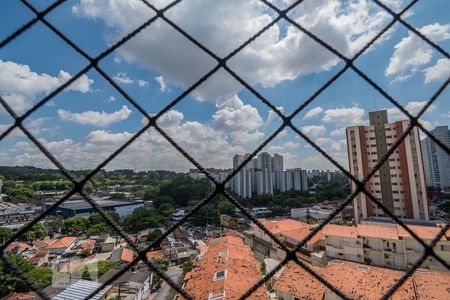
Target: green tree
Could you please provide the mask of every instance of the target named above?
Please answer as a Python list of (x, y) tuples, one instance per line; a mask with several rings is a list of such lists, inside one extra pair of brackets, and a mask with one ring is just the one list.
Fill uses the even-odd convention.
[(106, 224), (107, 223), (99, 223), (95, 225), (88, 228), (85, 233), (86, 233), (87, 236), (96, 236), (108, 233), (110, 233), (110, 230)]
[[(155, 259), (154, 262), (155, 266), (159, 271), (163, 273), (167, 271), (169, 265), (169, 261), (164, 259)], [(161, 278), (160, 278), (158, 274), (154, 273), (153, 275), (152, 286), (155, 287), (159, 286)]]
[(19, 237), (19, 240), (27, 242), (30, 242), (43, 239), (48, 236), (48, 232), (44, 225), (42, 223), (38, 223), (34, 225), (23, 234)]
[(194, 262), (190, 260), (186, 262), (182, 265), (183, 275), (184, 273), (184, 275), (192, 270), (194, 266)]
[(49, 216), (46, 220), (46, 225), (50, 236), (52, 236), (55, 234), (60, 232), (62, 228), (64, 222), (64, 218), (62, 216), (56, 215), (58, 216)]
[(236, 211), (235, 207), (232, 203), (227, 200), (223, 200), (218, 203), (217, 208), (219, 212), (219, 214), (225, 214), (233, 217), (236, 215)]
[(82, 233), (86, 230), (88, 225), (88, 221), (82, 217), (72, 217), (65, 220), (62, 229), (62, 233), (69, 235), (77, 235)]
[(35, 269), (30, 270), (27, 274), (32, 281), (38, 286), (42, 288), (44, 288), (52, 283), (52, 269), (48, 268), (38, 267), (33, 268)]
[(12, 234), (12, 233), (11, 229), (4, 227), (0, 227), (0, 243), (3, 244)]
[(172, 197), (165, 195), (161, 195), (154, 198), (153, 202), (153, 206), (156, 208), (158, 208), (163, 204), (169, 204), (173, 206), (174, 205), (174, 201)]
[(160, 231), (162, 230), (156, 229), (149, 233), (149, 235), (147, 237), (147, 242), (151, 242), (150, 243), (154, 241), (161, 236), (162, 232)]
[[(40, 287), (44, 287), (50, 284), (52, 279), (52, 270), (48, 268), (44, 268), (36, 267), (27, 262), (27, 260), (22, 255), (11, 252), (7, 254), (7, 255), (11, 262), (21, 269), (34, 283)], [(4, 264), (3, 260), (0, 260), (0, 297), (3, 297), (13, 292), (26, 292), (30, 290), (30, 286), (23, 281), (13, 270)]]

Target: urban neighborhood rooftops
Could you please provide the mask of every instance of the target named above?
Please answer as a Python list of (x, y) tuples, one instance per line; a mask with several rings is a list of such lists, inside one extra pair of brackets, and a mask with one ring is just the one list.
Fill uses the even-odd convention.
[[(255, 284), (262, 277), (260, 273), (260, 265), (254, 257), (250, 247), (244, 244), (242, 238), (231, 236), (220, 237), (209, 241), (207, 250), (200, 260), (196, 264), (195, 268), (185, 276), (186, 284), (184, 288), (194, 299), (213, 299), (213, 297), (228, 299), (237, 299)], [(259, 287), (248, 299), (269, 299), (263, 287)]]
[[(404, 273), (400, 271), (363, 265), (355, 263), (338, 261), (340, 262), (330, 262), (327, 267), (309, 266), (326, 280), (349, 297), (355, 299), (379, 299), (396, 283)], [(450, 274), (442, 272), (416, 271), (397, 291), (392, 297), (392, 299), (449, 299), (450, 295)], [(300, 266), (294, 263), (288, 263), (274, 287), (274, 289), (279, 296), (286, 295), (303, 299), (320, 300), (324, 299), (325, 294), (332, 292)]]

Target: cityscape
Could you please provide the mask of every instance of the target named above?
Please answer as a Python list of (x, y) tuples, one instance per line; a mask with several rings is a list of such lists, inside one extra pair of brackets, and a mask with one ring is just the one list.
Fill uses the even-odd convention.
[(450, 59), (450, 2), (445, 0), (425, 1), (241, 0), (60, 0), (50, 4), (45, 1), (6, 1), (0, 4), (0, 258), (0, 300), (184, 300), (233, 300), (440, 299), (450, 299)]

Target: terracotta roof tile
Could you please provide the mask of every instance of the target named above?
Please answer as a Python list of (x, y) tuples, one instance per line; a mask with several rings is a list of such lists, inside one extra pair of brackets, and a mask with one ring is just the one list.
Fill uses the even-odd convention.
[(48, 247), (48, 249), (63, 248), (67, 247), (77, 238), (68, 236), (69, 237), (62, 237), (58, 239), (51, 243)]
[(164, 251), (162, 250), (157, 250), (155, 251), (150, 251), (146, 253), (147, 258), (156, 259), (163, 259), (165, 258)]
[[(403, 274), (403, 272), (389, 269), (367, 266), (349, 262), (337, 263), (332, 262), (326, 267), (321, 267), (309, 265), (316, 272), (350, 298), (359, 299), (379, 299)], [(390, 299), (416, 299), (415, 294), (414, 285), (415, 283), (419, 299), (449, 299), (450, 293), (450, 274), (442, 272), (414, 272), (413, 279), (409, 278)], [(323, 299), (326, 292), (331, 292), (320, 282), (301, 267), (294, 263), (289, 263), (285, 268), (282, 273), (274, 288), (277, 291), (286, 293), (290, 295), (304, 299)]]
[(34, 255), (33, 257), (32, 257), (28, 260), (30, 264), (37, 265), (41, 259), (45, 257), (49, 252), (48, 250), (38, 250)]
[[(262, 277), (260, 273), (260, 265), (254, 257), (250, 247), (244, 244), (242, 238), (231, 236), (227, 236), (219, 238), (213, 239), (208, 242), (208, 247), (204, 255), (196, 264), (193, 270), (184, 277), (187, 281), (184, 289), (195, 299), (208, 299), (209, 295), (225, 291), (225, 299), (237, 299), (259, 280)], [(263, 285), (255, 291), (248, 299), (269, 299)], [(226, 275), (224, 279), (214, 280), (215, 272), (226, 271)]]
[(32, 247), (25, 243), (21, 242), (13, 242), (7, 246), (6, 249), (8, 251), (10, 251), (18, 248), (18, 249), (22, 250), (22, 251), (31, 249)]

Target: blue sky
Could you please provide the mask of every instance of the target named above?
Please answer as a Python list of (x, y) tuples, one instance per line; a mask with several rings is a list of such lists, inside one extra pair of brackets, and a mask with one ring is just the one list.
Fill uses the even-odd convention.
[[(143, 126), (143, 115), (126, 100), (95, 70), (91, 70), (67, 89), (31, 115), (25, 124), (66, 167), (74, 169), (95, 167)], [(282, 123), (269, 108), (224, 71), (220, 70), (159, 120), (160, 126), (205, 167), (231, 167), (232, 154), (252, 151)], [(101, 61), (100, 66), (111, 77), (149, 113), (157, 113), (214, 66), (214, 60), (162, 21), (157, 21), (120, 48)], [(344, 66), (338, 58), (286, 22), (279, 22), (229, 61), (228, 65), (265, 97), (288, 115)], [(42, 23), (38, 23), (0, 51), (0, 94), (20, 115), (89, 63)], [(450, 75), (450, 62), (398, 23), (355, 62), (356, 66), (413, 113), (417, 113), (421, 107)], [(391, 103), (350, 69), (294, 119), (294, 124), (347, 167), (345, 126), (366, 124), (368, 111), (387, 108), (391, 121), (405, 118)], [(220, 56), (225, 56), (275, 17), (272, 11), (257, 1), (215, 1), (185, 0), (167, 12), (168, 17)], [(139, 1), (101, 0), (97, 1), (77, 0), (66, 2), (48, 15), (46, 19), (94, 57), (122, 36), (155, 14)], [(291, 12), (289, 16), (350, 58), (392, 19), (370, 1), (307, 0)], [(150, 130), (110, 163), (106, 168), (165, 169), (184, 171), (193, 166), (158, 134)], [(407, 14), (406, 20), (448, 52), (450, 48), (450, 2), (443, 0), (420, 1)], [(335, 169), (291, 130), (285, 130), (264, 149), (284, 155), (287, 167)], [(30, 165), (53, 167), (19, 131), (15, 130), (1, 142), (0, 165)], [(17, 1), (5, 1), (0, 12), (0, 36), (2, 40), (34, 16), (29, 9)], [(450, 103), (448, 87), (422, 119), (427, 128), (450, 124)], [(2, 110), (0, 114), (0, 131), (4, 131), (13, 120)], [(407, 1), (385, 1), (384, 2), (397, 12)], [(51, 1), (29, 1), (41, 11)], [(168, 1), (152, 1), (158, 7), (163, 7)], [(280, 8), (291, 1), (273, 1)]]

